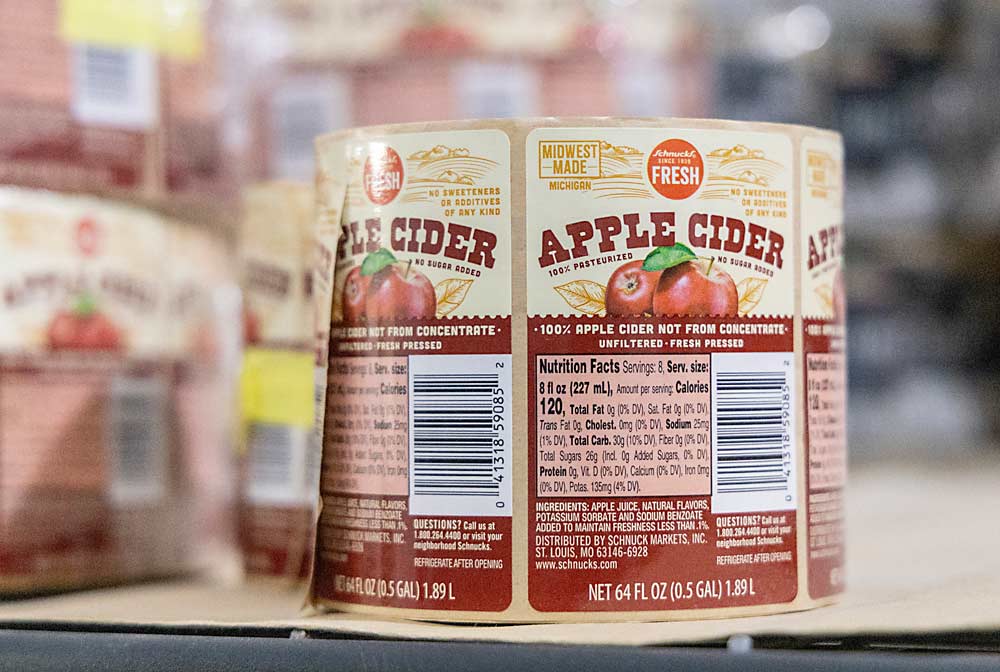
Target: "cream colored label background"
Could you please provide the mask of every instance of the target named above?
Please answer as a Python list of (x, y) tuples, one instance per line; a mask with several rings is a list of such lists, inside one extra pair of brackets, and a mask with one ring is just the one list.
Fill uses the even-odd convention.
[(313, 282), (314, 330), (315, 343), (320, 361), (324, 361), (329, 332), (332, 305), (334, 260), (341, 231), (341, 222), (345, 204), (346, 182), (346, 160), (344, 142), (327, 143), (322, 151), (317, 152), (317, 170), (315, 180), (315, 205), (311, 261)]
[[(390, 248), (390, 225), (394, 217), (430, 218), (441, 221), (446, 227), (451, 222), (490, 231), (497, 236), (494, 268), (469, 264), (438, 255), (394, 251), (395, 258), (404, 262), (412, 260), (445, 262), (479, 270), (481, 276), (475, 277), (461, 272), (422, 265), (414, 266), (431, 280), (441, 309), (444, 283), (448, 282), (453, 305), (446, 307), (450, 316), (510, 315), (511, 309), (511, 254), (510, 147), (507, 135), (496, 129), (387, 135), (346, 142), (349, 179), (343, 223), (356, 221), (363, 231), (365, 218), (381, 217), (382, 247)], [(366, 196), (363, 184), (364, 163), (372, 146), (386, 144), (401, 156), (404, 167), (402, 190), (391, 202), (383, 206), (374, 205)], [(489, 196), (448, 196), (449, 189), (499, 188), (499, 207), (500, 215), (480, 215), (480, 205), (462, 205), (460, 199), (493, 198)], [(333, 321), (341, 319), (342, 288), (347, 274), (354, 266), (361, 264), (368, 252), (351, 256), (351, 239), (348, 235), (346, 259), (338, 259), (333, 300)]]
[[(699, 254), (717, 257), (717, 262), (738, 284), (747, 279), (766, 278), (758, 303), (747, 314), (752, 315), (791, 315), (794, 307), (793, 152), (791, 140), (782, 134), (677, 128), (554, 128), (537, 128), (529, 134), (526, 142), (527, 256), (528, 314), (536, 315), (556, 314), (577, 315), (585, 314), (571, 307), (555, 288), (579, 280), (606, 286), (612, 272), (627, 261), (623, 259), (596, 266), (574, 270), (574, 263), (598, 257), (597, 236), (589, 242), (594, 252), (588, 257), (540, 267), (541, 231), (553, 229), (566, 244), (565, 225), (576, 221), (626, 213), (639, 213), (641, 227), (649, 228), (649, 212), (675, 211), (676, 242), (687, 244)], [(733, 217), (774, 230), (784, 237), (781, 269), (737, 255), (773, 270), (773, 276), (730, 264), (719, 256), (719, 251), (695, 248), (688, 239), (688, 219), (692, 213), (708, 213)], [(592, 179), (592, 191), (549, 191), (549, 180), (539, 178), (539, 142), (544, 141), (604, 141), (601, 162), (602, 178)], [(661, 141), (679, 137), (695, 146), (702, 156), (705, 176), (700, 188), (686, 200), (671, 200), (660, 195), (649, 184), (646, 165), (650, 153)], [(762, 216), (755, 204), (761, 197), (750, 195), (747, 190), (783, 191), (781, 214), (775, 217), (775, 207)], [(652, 248), (631, 250), (634, 259), (643, 259)], [(552, 277), (548, 271), (567, 267), (568, 272)], [(623, 241), (615, 251), (625, 252)]]
[(843, 237), (843, 148), (841, 142), (830, 137), (816, 136), (805, 136), (801, 143), (802, 241), (801, 259), (803, 284), (802, 291), (802, 314), (806, 316), (834, 317), (833, 298), (835, 276), (843, 265), (843, 254), (828, 258), (813, 268), (809, 269), (809, 242), (811, 236), (819, 246), (818, 231), (835, 225)]
[[(241, 283), (247, 308), (253, 311), (259, 321), (261, 341), (288, 344), (310, 343), (313, 328), (312, 305), (305, 288), (306, 276), (310, 271), (310, 255), (314, 217), (314, 198), (312, 188), (306, 185), (287, 182), (253, 184), (244, 194), (245, 221), (242, 228), (240, 246)], [(252, 269), (255, 265), (288, 274), (288, 292), (282, 295), (260, 290), (251, 281)]]
[[(50, 193), (11, 189), (0, 191), (0, 290), (4, 294), (9, 287), (21, 285), (26, 275), (39, 276), (48, 273), (85, 276), (97, 309), (119, 327), (123, 335), (124, 351), (139, 356), (167, 354), (171, 345), (167, 327), (167, 233), (164, 221), (150, 212), (104, 203), (95, 199), (58, 196)], [(11, 304), (0, 293), (0, 352), (38, 352), (47, 349), (47, 327), (57, 312), (73, 309), (78, 297), (63, 291), (36, 295), (25, 303)], [(152, 299), (151, 305), (141, 308), (120, 300), (100, 287), (100, 278), (110, 272), (139, 282)], [(96, 251), (91, 255), (82, 254), (77, 243), (77, 227), (83, 217), (95, 221), (97, 233)]]

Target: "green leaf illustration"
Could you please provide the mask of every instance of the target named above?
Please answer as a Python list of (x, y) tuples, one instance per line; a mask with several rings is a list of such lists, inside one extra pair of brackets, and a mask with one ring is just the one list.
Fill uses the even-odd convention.
[(660, 246), (651, 251), (646, 257), (641, 268), (646, 271), (662, 271), (673, 267), (685, 262), (696, 260), (698, 258), (694, 251), (682, 243), (678, 243), (672, 246)]
[(397, 262), (397, 260), (391, 251), (383, 247), (376, 251), (366, 256), (361, 265), (361, 276), (367, 276), (374, 275), (384, 268)]

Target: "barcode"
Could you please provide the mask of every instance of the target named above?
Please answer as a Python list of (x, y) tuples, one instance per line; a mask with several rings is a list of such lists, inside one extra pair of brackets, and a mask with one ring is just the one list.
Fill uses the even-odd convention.
[(741, 353), (736, 354), (712, 355), (712, 378), (713, 476), (713, 512), (740, 512), (794, 509), (796, 489), (793, 444), (794, 424), (791, 353)]
[(141, 50), (108, 48), (91, 45), (79, 45), (74, 50), (74, 88), (73, 111), (76, 119), (85, 124), (132, 128), (149, 128), (157, 121), (159, 95), (155, 59), (150, 52)]
[(151, 378), (123, 377), (113, 380), (109, 402), (109, 429), (110, 461), (112, 476), (111, 491), (113, 500), (118, 503), (132, 503), (157, 500), (163, 496), (166, 482), (167, 457), (166, 453), (167, 409), (167, 396), (164, 382)]
[(311, 454), (313, 434), (311, 430), (289, 425), (257, 423), (250, 426), (247, 431), (246, 498), (253, 504), (287, 505), (308, 504), (314, 500), (317, 491), (313, 486), (317, 461)]
[(511, 360), (509, 355), (415, 356), (410, 358), (409, 374), (410, 462), (410, 513), (418, 515), (511, 516), (510, 418)]

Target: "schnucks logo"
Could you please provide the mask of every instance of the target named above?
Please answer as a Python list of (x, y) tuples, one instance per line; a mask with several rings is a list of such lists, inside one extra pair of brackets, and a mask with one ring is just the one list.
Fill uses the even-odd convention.
[(692, 144), (682, 139), (674, 138), (663, 141), (657, 145), (650, 154), (647, 161), (647, 177), (651, 185), (660, 195), (673, 200), (680, 200), (688, 198), (698, 190), (704, 178), (704, 163), (701, 155)]
[(364, 190), (369, 200), (376, 205), (386, 205), (396, 198), (402, 188), (404, 174), (403, 163), (400, 156), (393, 148), (383, 144), (373, 144), (370, 152), (365, 161), (363, 173)]

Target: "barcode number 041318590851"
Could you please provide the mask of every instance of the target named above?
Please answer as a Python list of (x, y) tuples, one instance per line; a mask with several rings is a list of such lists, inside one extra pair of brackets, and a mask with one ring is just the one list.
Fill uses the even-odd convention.
[(512, 501), (511, 414), (511, 355), (429, 355), (409, 357), (409, 505), (411, 515), (511, 516)]

